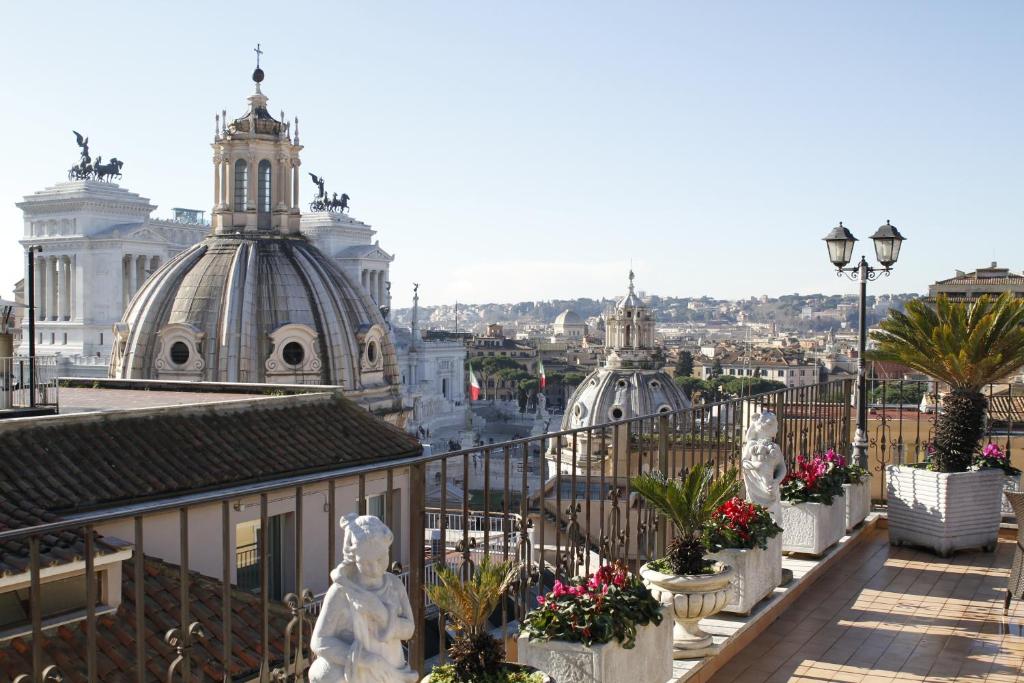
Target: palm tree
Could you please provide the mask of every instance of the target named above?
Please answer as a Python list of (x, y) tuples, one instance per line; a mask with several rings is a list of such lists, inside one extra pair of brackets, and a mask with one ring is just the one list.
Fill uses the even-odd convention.
[(668, 546), (666, 558), (673, 573), (680, 575), (702, 574), (706, 568), (706, 563), (703, 558), (706, 549), (702, 541), (704, 527), (710, 520), (717, 509), (736, 494), (738, 474), (735, 469), (728, 470), (716, 479), (714, 475), (715, 470), (709, 465), (700, 462), (687, 472), (681, 481), (668, 479), (660, 472), (645, 473), (631, 480), (631, 487), (656, 509), (671, 520), (678, 534)]
[(520, 566), (514, 561), (496, 562), (485, 556), (480, 562), (469, 579), (462, 582), (459, 574), (445, 565), (438, 565), (435, 570), (440, 584), (425, 586), (428, 598), (451, 618), (454, 627), (458, 632), (449, 651), (457, 678), (461, 681), (477, 681), (494, 674), (502, 664), (504, 657), (502, 644), (488, 633), (487, 626), (489, 618), (518, 576)]
[(936, 298), (934, 309), (921, 300), (907, 302), (905, 312), (890, 310), (888, 318), (870, 336), (879, 346), (867, 355), (869, 359), (898, 362), (949, 385), (950, 391), (943, 398), (941, 411), (936, 421), (935, 444), (935, 462), (940, 472), (960, 472), (968, 470), (983, 433), (987, 400), (982, 392), (986, 385), (1001, 380), (1024, 365), (1024, 299), (1017, 299), (1007, 292), (994, 299), (984, 295), (973, 303), (951, 302), (943, 294)]

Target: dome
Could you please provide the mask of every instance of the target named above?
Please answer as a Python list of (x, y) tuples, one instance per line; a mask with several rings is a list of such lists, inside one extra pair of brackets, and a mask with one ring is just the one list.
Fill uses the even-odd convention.
[(578, 386), (570, 399), (562, 421), (562, 430), (583, 428), (615, 421), (687, 409), (691, 407), (691, 403), (682, 391), (666, 373), (660, 371), (637, 369), (612, 369), (605, 367), (594, 371)]
[(118, 378), (201, 380), (223, 382), (261, 382), (341, 385), (347, 392), (397, 388), (397, 364), (393, 346), (380, 311), (362, 290), (354, 286), (332, 261), (300, 235), (241, 233), (233, 235), (212, 235), (159, 268), (136, 294), (115, 330), (115, 347), (109, 374)]
[(570, 309), (566, 309), (555, 318), (554, 325), (558, 326), (573, 325), (583, 325), (584, 322), (580, 316)]

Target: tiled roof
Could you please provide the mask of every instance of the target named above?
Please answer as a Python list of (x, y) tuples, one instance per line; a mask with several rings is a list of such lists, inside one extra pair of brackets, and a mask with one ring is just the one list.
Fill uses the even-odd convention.
[[(61, 514), (274, 479), (370, 462), (390, 460), (422, 453), (422, 445), (413, 437), (375, 417), (351, 401), (340, 396), (308, 395), (186, 407), (53, 417), (0, 423), (0, 530), (21, 528)], [(22, 571), (28, 547), (23, 542), (0, 545), (0, 574)], [(81, 546), (73, 534), (65, 534), (43, 549), (45, 563), (59, 563)]]
[[(168, 630), (179, 627), (180, 572), (179, 567), (146, 557), (144, 582), (148, 680), (164, 680), (168, 666), (177, 655), (162, 639)], [(122, 570), (122, 602), (115, 612), (97, 617), (97, 679), (106, 683), (131, 683), (135, 682), (135, 623), (136, 615), (134, 571), (131, 562), (124, 562)], [(192, 620), (202, 625), (206, 635), (192, 650), (193, 677), (203, 668), (203, 680), (223, 680), (223, 660), (222, 583), (191, 571), (189, 575), (190, 612)], [(261, 610), (258, 596), (232, 589), (232, 675), (236, 681), (259, 670), (261, 656)], [(42, 647), (45, 665), (56, 664), (63, 671), (65, 683), (75, 683), (86, 680), (86, 623), (82, 620), (44, 630)], [(8, 681), (23, 673), (31, 673), (31, 635), (12, 639), (0, 644), (0, 680)], [(270, 662), (281, 662), (285, 629), (291, 617), (283, 606), (270, 604)], [(309, 627), (303, 630), (308, 645)]]

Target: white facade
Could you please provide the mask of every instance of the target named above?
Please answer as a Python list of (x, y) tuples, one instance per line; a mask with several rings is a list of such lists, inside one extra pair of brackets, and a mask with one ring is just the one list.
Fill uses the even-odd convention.
[[(113, 183), (83, 180), (61, 183), (27, 196), (18, 205), (24, 216), (23, 247), (42, 246), (42, 252), (35, 252), (36, 351), (37, 355), (59, 355), (69, 360), (68, 374), (104, 377), (113, 342), (112, 327), (121, 317), (128, 302), (148, 276), (167, 261), (205, 236), (208, 226), (150, 218), (156, 207), (150, 200)], [(25, 335), (17, 352), (28, 355), (28, 341)], [(24, 276), (28, 277), (27, 259)]]
[(424, 340), (418, 322), (418, 292), (414, 292), (413, 316), (411, 329), (393, 329), (403, 395), (413, 408), (413, 418), (406, 426), (411, 432), (421, 427), (434, 431), (443, 427), (459, 426), (465, 423), (467, 406), (465, 392), (466, 383), (465, 366), (467, 351), (463, 342), (459, 340)]
[(299, 230), (309, 238), (318, 249), (332, 259), (353, 283), (358, 283), (378, 306), (390, 308), (390, 288), (389, 269), (394, 256), (383, 250), (373, 238), (376, 233), (370, 226), (343, 213), (317, 212), (302, 215)]

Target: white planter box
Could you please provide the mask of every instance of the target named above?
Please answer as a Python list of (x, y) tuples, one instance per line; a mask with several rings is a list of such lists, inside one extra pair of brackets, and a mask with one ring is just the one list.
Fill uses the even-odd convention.
[(893, 465), (887, 467), (888, 520), (890, 541), (893, 545), (908, 544), (921, 546), (932, 549), (942, 557), (958, 549), (981, 547), (988, 551), (995, 549), (1001, 517), (1002, 490), (1007, 476), (999, 469), (989, 469), (959, 473), (939, 473), (920, 468)]
[(709, 555), (736, 570), (736, 578), (733, 584), (734, 596), (722, 611), (735, 614), (748, 615), (756, 604), (772, 593), (782, 583), (782, 533), (768, 540), (766, 549), (724, 549)]
[(657, 626), (650, 624), (638, 628), (636, 646), (626, 651), (617, 641), (591, 646), (561, 641), (531, 641), (524, 634), (518, 637), (518, 662), (542, 670), (557, 682), (604, 683), (664, 683), (672, 678), (673, 636), (673, 621), (668, 609), (662, 609), (662, 624)]
[[(1004, 491), (1017, 492), (1021, 491), (1021, 474), (1016, 475), (1007, 475), (1004, 486)], [(1003, 495), (1001, 506), (1002, 517), (1015, 518), (1013, 510), (1007, 498)]]
[(782, 502), (783, 551), (820, 556), (830, 547), (839, 541), (845, 533), (846, 525), (846, 505), (845, 496), (836, 496), (830, 506), (820, 503), (800, 503)]
[(871, 509), (871, 498), (870, 477), (866, 477), (858, 484), (844, 484), (843, 488), (846, 501), (846, 531), (852, 531), (855, 527), (866, 519)]

